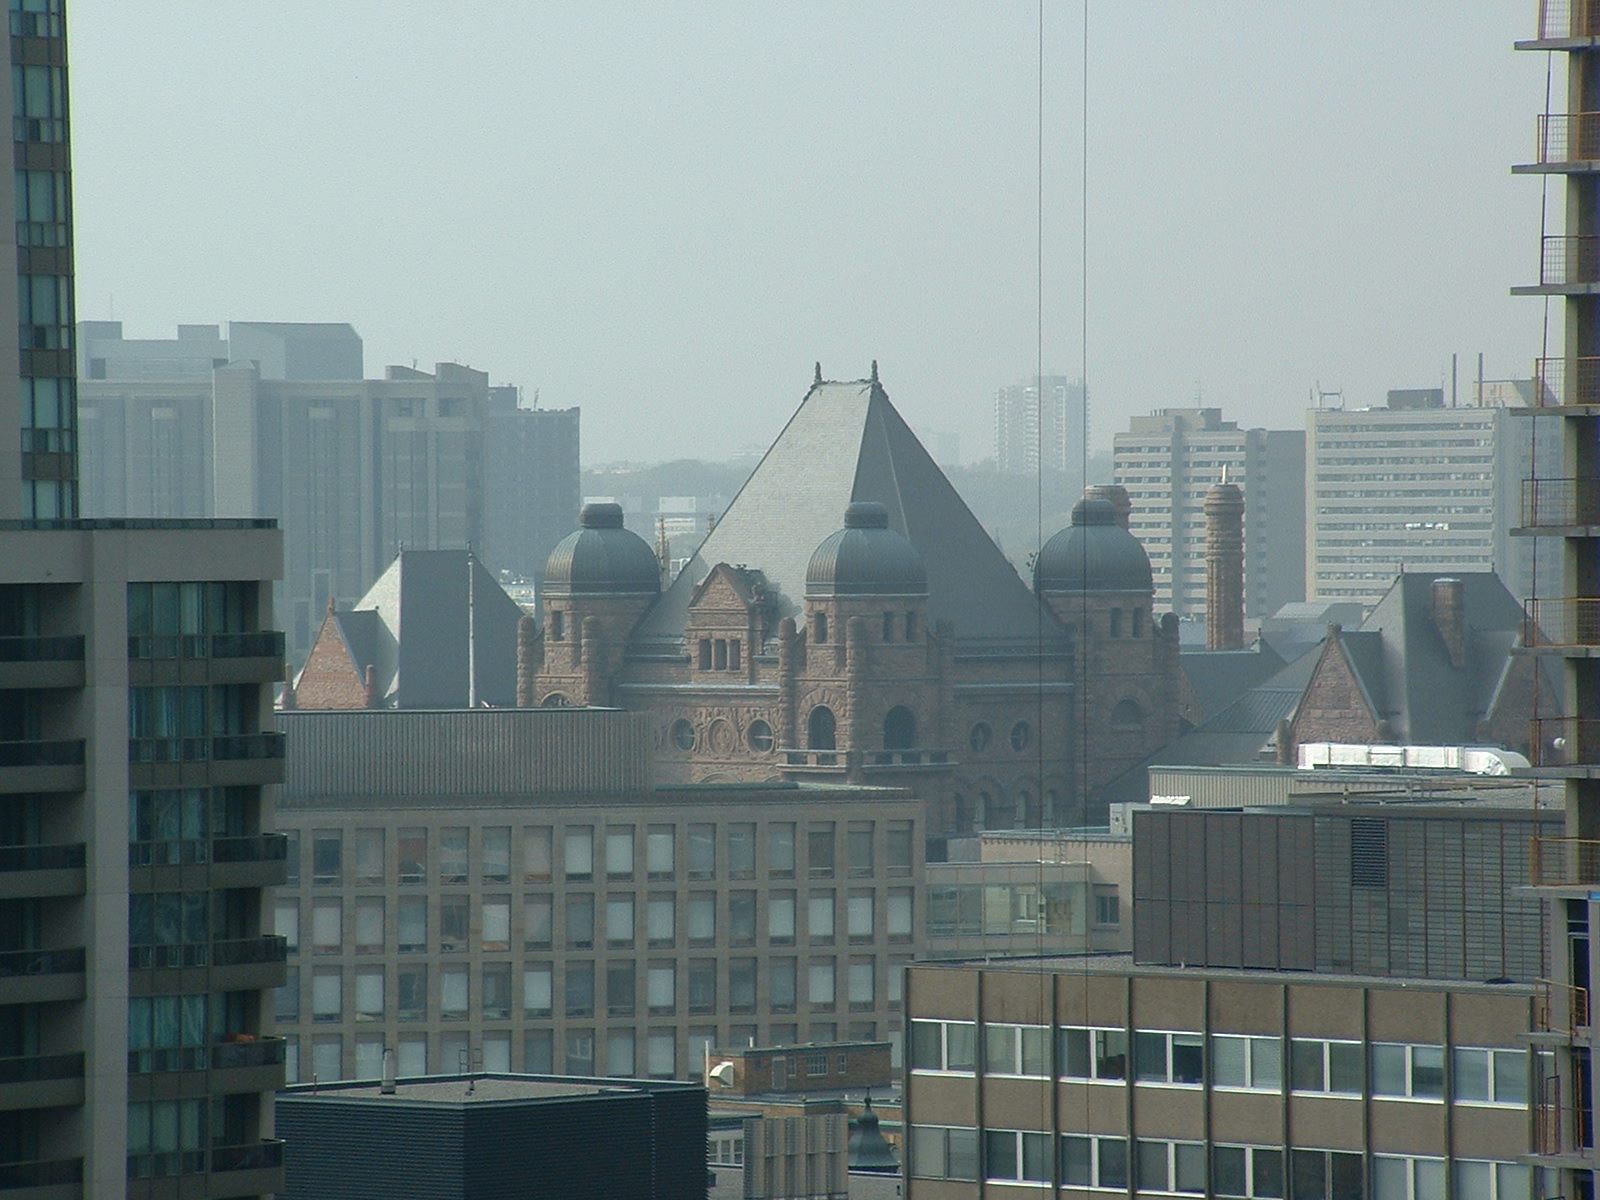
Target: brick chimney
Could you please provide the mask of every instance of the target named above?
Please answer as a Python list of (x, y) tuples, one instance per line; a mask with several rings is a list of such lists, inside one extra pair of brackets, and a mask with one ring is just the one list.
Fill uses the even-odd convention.
[(533, 616), (525, 614), (519, 618), (517, 630), (517, 705), (524, 708), (533, 707), (535, 703), (536, 683), (539, 666), (537, 651), (539, 632)]
[(1466, 664), (1465, 645), (1467, 632), (1466, 628), (1464, 584), (1460, 578), (1440, 577), (1433, 580), (1430, 588), (1431, 614), (1434, 623), (1445, 643), (1452, 667), (1462, 669)]
[(1207, 649), (1234, 650), (1243, 649), (1243, 527), (1244, 501), (1241, 489), (1224, 477), (1223, 481), (1211, 487), (1205, 496), (1207, 588)]

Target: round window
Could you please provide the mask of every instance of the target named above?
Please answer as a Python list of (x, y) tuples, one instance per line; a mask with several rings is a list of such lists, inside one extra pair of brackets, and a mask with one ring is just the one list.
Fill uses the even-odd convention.
[(678, 719), (671, 728), (672, 741), (678, 749), (685, 751), (692, 751), (696, 744), (696, 732), (692, 723), (685, 719)]
[(1020, 752), (1027, 750), (1031, 743), (1032, 729), (1027, 721), (1018, 721), (1013, 726), (1010, 733), (1010, 741), (1014, 750)]
[(750, 723), (747, 732), (747, 741), (750, 748), (755, 751), (763, 753), (771, 750), (774, 740), (772, 730), (769, 724), (763, 720), (758, 719)]
[(981, 722), (973, 726), (969, 738), (969, 743), (973, 752), (982, 753), (988, 748), (992, 740), (992, 727), (987, 723)]

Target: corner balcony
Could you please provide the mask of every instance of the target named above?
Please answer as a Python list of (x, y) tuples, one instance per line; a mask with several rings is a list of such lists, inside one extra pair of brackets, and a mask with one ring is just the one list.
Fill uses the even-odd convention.
[(1570, 174), (1600, 171), (1600, 112), (1541, 114), (1538, 118), (1536, 137), (1536, 160), (1532, 163), (1515, 165), (1512, 172), (1523, 174)]
[(1600, 598), (1565, 597), (1532, 599), (1525, 603), (1524, 627), (1521, 652), (1575, 658), (1600, 657)]
[(252, 1197), (284, 1191), (282, 1140), (268, 1139), (260, 1142), (165, 1153), (129, 1154), (127, 1193), (129, 1200), (155, 1200), (176, 1195), (194, 1200), (224, 1200), (231, 1197)]
[(1600, 719), (1565, 717), (1536, 719), (1530, 722), (1529, 761), (1536, 774), (1548, 778), (1600, 778)]
[(1540, 978), (1535, 985), (1533, 1035), (1555, 1035), (1568, 1041), (1588, 1036), (1591, 1018), (1588, 989)]
[(0, 846), (0, 899), (78, 896), (85, 894), (85, 847), (82, 842), (77, 844)]
[(7, 1200), (81, 1200), (83, 1193), (83, 1160), (78, 1158), (60, 1160), (0, 1163), (0, 1196)]
[(84, 1055), (80, 1053), (54, 1055), (39, 1055), (0, 1059), (0, 1111), (80, 1105), (84, 1100)]
[(209, 865), (209, 886), (213, 888), (255, 888), (282, 885), (287, 877), (287, 835), (269, 833), (233, 837), (135, 842), (129, 843), (129, 864), (131, 868), (152, 868), (156, 876), (139, 884), (140, 890), (183, 890), (186, 868)]
[(130, 987), (134, 995), (166, 994), (188, 990), (241, 991), (269, 989), (283, 985), (286, 977), (287, 943), (280, 934), (257, 937), (220, 940), (207, 943), (167, 944), (142, 944), (129, 947), (128, 965), (131, 972)]
[(1532, 296), (1551, 295), (1577, 296), (1600, 294), (1600, 236), (1592, 235), (1567, 236), (1553, 235), (1542, 238), (1540, 282), (1536, 285), (1511, 288), (1512, 295)]
[(0, 637), (0, 689), (82, 688), (85, 682), (84, 639), (81, 635), (55, 637)]
[(1534, 39), (1516, 42), (1516, 48), (1520, 50), (1544, 50), (1577, 49), (1600, 44), (1600, 3), (1595, 0), (1541, 0)]
[(1556, 1075), (1544, 1079), (1533, 1104), (1534, 1127), (1534, 1158), (1545, 1166), (1587, 1168), (1594, 1149), (1593, 1128), (1593, 1111), (1584, 1103), (1569, 1103), (1564, 1101), (1562, 1076)]
[(1588, 537), (1600, 534), (1600, 478), (1540, 478), (1522, 481), (1521, 525), (1511, 531), (1516, 535)]
[(271, 732), (214, 736), (131, 738), (129, 744), (130, 777), (134, 787), (156, 787), (204, 784), (219, 785), (268, 785), (282, 782), (285, 739), (283, 733)]
[(1583, 888), (1600, 884), (1600, 841), (1562, 837), (1534, 837), (1530, 843), (1530, 885), (1537, 887)]
[(282, 681), (285, 664), (285, 635), (277, 630), (234, 633), (169, 635), (135, 635), (128, 638), (131, 684), (207, 681), (213, 683), (270, 683)]
[(85, 949), (75, 948), (0, 952), (0, 1004), (33, 1003), (82, 999), (85, 994)]
[(20, 794), (38, 792), (79, 792), (85, 788), (84, 754), (86, 745), (82, 739), (51, 741), (39, 740), (0, 742), (0, 794)]

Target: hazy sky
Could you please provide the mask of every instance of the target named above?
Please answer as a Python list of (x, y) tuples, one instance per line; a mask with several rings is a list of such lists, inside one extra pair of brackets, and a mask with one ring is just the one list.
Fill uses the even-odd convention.
[[(991, 454), (993, 389), (1034, 372), (1038, 9), (1027, 3), (558, 3), (380, 0), (73, 0), (71, 12), (79, 318), (121, 318), (129, 336), (172, 336), (176, 323), (240, 319), (350, 321), (364, 337), (369, 376), (392, 362), (464, 361), (554, 407), (583, 406), (584, 461), (723, 455), (769, 442), (808, 387), (817, 358), (829, 378), (861, 378), (875, 357), (890, 396), (918, 431), (958, 430), (968, 460)], [(1537, 275), (1540, 180), (1508, 173), (1530, 157), (1547, 64), (1510, 44), (1533, 33), (1536, 0), (1354, 0), (1318, 5), (1248, 0), (1095, 0), (1089, 23), (1088, 375), (1096, 446), (1134, 414), (1196, 397), (1251, 425), (1298, 426), (1313, 384), (1371, 404), (1389, 387), (1447, 384), (1451, 352), (1460, 353), (1463, 394), (1483, 350), (1489, 377), (1527, 374), (1540, 347), (1542, 304), (1507, 292)], [(1047, 2), (1045, 21), (1045, 370), (1080, 373), (1081, 0)]]

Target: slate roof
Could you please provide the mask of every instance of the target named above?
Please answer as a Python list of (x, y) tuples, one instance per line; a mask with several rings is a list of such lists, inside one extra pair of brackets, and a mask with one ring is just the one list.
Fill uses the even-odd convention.
[(635, 630), (634, 641), (677, 642), (683, 636), (690, 599), (695, 589), (718, 561), (762, 570), (771, 586), (778, 617), (802, 613), (807, 567), (817, 546), (843, 526), (845, 509), (852, 501), (876, 501), (888, 507), (889, 527), (909, 539), (921, 553), (927, 570), (929, 620), (951, 619), (961, 640), (1036, 646), (1041, 629), (1047, 642), (1064, 642), (1067, 633), (1033, 595), (890, 402), (879, 381), (816, 382), (763, 459), (701, 546)]
[[(1363, 682), (1380, 678), (1379, 714), (1391, 721), (1397, 737), (1413, 744), (1460, 744), (1472, 741), (1475, 721), (1487, 711), (1486, 702), (1493, 697), (1506, 668), (1508, 653), (1520, 634), (1524, 610), (1494, 572), (1471, 573), (1407, 573), (1399, 576), (1362, 625), (1362, 633), (1382, 633), (1383, 649), (1377, 661), (1360, 665)], [(1432, 584), (1437, 577), (1462, 580), (1468, 641), (1466, 667), (1452, 667), (1445, 642), (1432, 618)]]
[[(350, 614), (353, 629), (365, 609), (393, 641), (392, 662), (384, 662), (382, 638), (377, 634), (380, 664), (376, 673), (379, 695), (383, 703), (401, 708), (466, 708), (469, 695), (468, 658), (469, 631), (475, 654), (477, 700), (482, 704), (512, 707), (516, 701), (517, 626), (522, 611), (478, 561), (472, 560), (473, 584), (468, 586), (469, 553), (464, 550), (403, 550)], [(469, 593), (476, 611), (469, 621)]]
[(1286, 665), (1286, 660), (1264, 641), (1247, 650), (1185, 650), (1180, 653), (1180, 663), (1195, 697), (1206, 717), (1215, 715), (1250, 689), (1266, 681)]
[(393, 669), (393, 640), (373, 610), (334, 610), (332, 619), (359, 678), (364, 681), (368, 666), (374, 667), (375, 685), (380, 696), (387, 691)]

